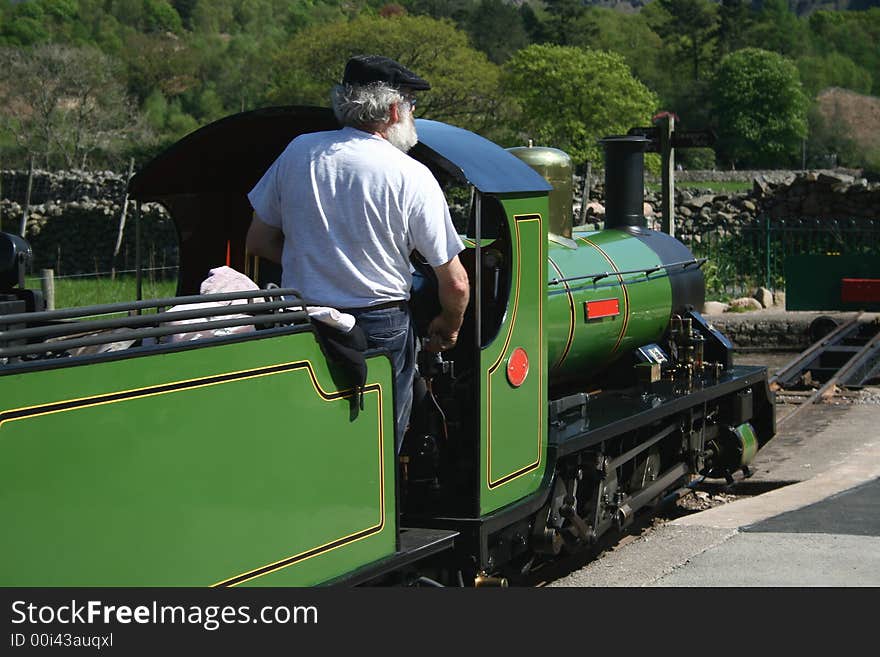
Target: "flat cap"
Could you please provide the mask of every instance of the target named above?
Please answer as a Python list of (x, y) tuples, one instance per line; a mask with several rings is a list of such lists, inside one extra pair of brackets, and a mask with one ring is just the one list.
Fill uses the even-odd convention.
[(342, 84), (353, 84), (364, 85), (376, 82), (383, 82), (397, 88), (406, 87), (416, 91), (427, 90), (431, 88), (429, 83), (397, 62), (387, 57), (374, 55), (358, 55), (349, 59), (346, 65), (343, 77)]

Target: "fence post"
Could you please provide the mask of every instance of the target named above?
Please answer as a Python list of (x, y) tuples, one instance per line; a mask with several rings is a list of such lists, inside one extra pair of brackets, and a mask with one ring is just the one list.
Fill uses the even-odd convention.
[(675, 126), (675, 118), (671, 115), (667, 115), (659, 121), (660, 142), (662, 163), (661, 168), (662, 191), (661, 198), (661, 231), (666, 233), (675, 238), (675, 227), (674, 206), (675, 202), (674, 189), (674, 150), (672, 144), (672, 138)]
[(765, 288), (769, 290), (770, 288), (770, 281), (771, 275), (770, 270), (771, 254), (770, 250), (771, 246), (770, 229), (770, 220), (769, 216), (765, 216), (765, 262)]
[(26, 234), (26, 226), (31, 198), (33, 177), (34, 161), (34, 157), (31, 153), (28, 176), (26, 195), (25, 206), (22, 216), (19, 234), (23, 239)]
[(121, 215), (118, 227), (117, 239), (113, 253), (114, 262), (117, 256), (118, 256), (123, 239), (129, 200), (128, 186), (133, 175), (134, 165), (134, 157), (131, 157), (129, 165), (128, 174), (126, 178), (126, 186)]
[(41, 287), (47, 310), (55, 310), (55, 296), (54, 273), (54, 269), (41, 269)]
[(583, 187), (582, 192), (582, 202), (580, 210), (578, 225), (583, 225), (586, 221), (586, 213), (587, 205), (589, 202), (589, 197), (591, 185), (590, 176), (591, 178), (591, 162), (587, 160)]
[[(140, 202), (135, 202), (135, 240), (136, 296), (136, 300), (142, 300), (142, 282), (141, 243), (142, 239), (141, 232), (141, 213)], [(140, 309), (137, 313), (140, 314)]]

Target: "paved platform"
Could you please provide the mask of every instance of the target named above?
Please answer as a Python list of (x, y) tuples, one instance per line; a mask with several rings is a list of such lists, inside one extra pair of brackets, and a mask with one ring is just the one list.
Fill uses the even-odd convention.
[(767, 484), (776, 479), (783, 487), (677, 519), (600, 558), (580, 570), (553, 582), (549, 586), (880, 586), (880, 405), (868, 404), (813, 409), (769, 443), (756, 459), (756, 477)]

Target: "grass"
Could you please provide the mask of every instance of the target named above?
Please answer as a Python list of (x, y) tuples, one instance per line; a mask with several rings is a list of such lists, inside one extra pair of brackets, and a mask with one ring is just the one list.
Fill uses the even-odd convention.
[[(744, 181), (676, 181), (675, 185), (677, 189), (694, 189), (692, 188), (705, 189), (718, 193), (737, 192), (744, 192), (752, 189), (752, 183)], [(661, 190), (661, 183), (646, 183), (646, 189), (658, 192)]]
[[(136, 300), (136, 280), (134, 276), (117, 276), (115, 280), (103, 277), (55, 278), (55, 309), (132, 301)], [(144, 299), (170, 297), (176, 294), (177, 280), (161, 280), (151, 281), (146, 276), (142, 282), (142, 295)], [(26, 282), (27, 288), (39, 290), (41, 286), (40, 277), (27, 277)]]

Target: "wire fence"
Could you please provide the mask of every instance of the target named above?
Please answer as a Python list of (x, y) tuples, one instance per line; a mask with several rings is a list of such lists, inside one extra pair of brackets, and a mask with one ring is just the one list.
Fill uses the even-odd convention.
[[(53, 274), (54, 280), (63, 280), (115, 278), (116, 276), (131, 275), (136, 275), (138, 269), (125, 269), (100, 272), (62, 275)], [(176, 266), (166, 266), (162, 267), (147, 267), (139, 270), (148, 277), (168, 279), (173, 271), (175, 276), (179, 268)], [(33, 275), (27, 275), (26, 279), (39, 281), (41, 277)], [(163, 272), (163, 276), (156, 276), (156, 272)]]
[[(130, 301), (138, 297), (137, 270), (130, 269), (84, 274), (74, 274), (55, 276), (47, 270), (39, 275), (35, 272), (26, 276), (26, 287), (37, 290), (42, 290), (48, 302), (52, 303), (54, 308), (67, 308)], [(141, 272), (140, 291), (141, 298), (161, 298), (175, 296), (177, 292), (177, 273), (178, 267), (174, 266), (142, 268)]]
[[(785, 259), (794, 255), (855, 255), (880, 256), (880, 219), (857, 219), (777, 218), (761, 215), (751, 222), (738, 222), (699, 231), (677, 234), (678, 239), (688, 246), (696, 257), (709, 259), (703, 268), (708, 298), (724, 299), (739, 296), (750, 296), (756, 288), (762, 286), (774, 291), (785, 289)], [(87, 273), (55, 274), (59, 294), (58, 307), (80, 304), (86, 289), (89, 302), (102, 303), (125, 300), (127, 293), (133, 298), (136, 269), (129, 267), (122, 269), (108, 269)], [(154, 291), (164, 293), (176, 286), (178, 266), (159, 264), (151, 255), (149, 265), (142, 268), (143, 294), (149, 297)], [(39, 270), (35, 268), (27, 275), (29, 287), (40, 288)]]
[(785, 261), (787, 257), (797, 255), (880, 255), (880, 219), (855, 219), (829, 220), (813, 218), (776, 219), (763, 215), (751, 222), (725, 228), (679, 235), (679, 239), (691, 249), (695, 256), (709, 259), (703, 269), (706, 277), (707, 295), (717, 298), (751, 295), (757, 287), (763, 286), (773, 291), (785, 289)]

